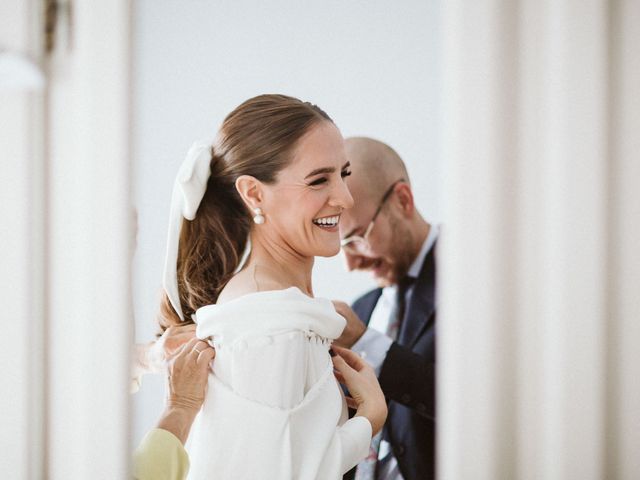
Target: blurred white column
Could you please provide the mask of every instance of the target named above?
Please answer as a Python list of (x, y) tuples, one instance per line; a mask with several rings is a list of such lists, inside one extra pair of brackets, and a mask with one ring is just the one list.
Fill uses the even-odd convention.
[(44, 365), (44, 255), (43, 132), (44, 104), (42, 72), (39, 66), (41, 59), (41, 35), (37, 28), (40, 6), (33, 1), (17, 0), (3, 0), (0, 4), (0, 182), (0, 317), (2, 323), (0, 339), (0, 479), (33, 480), (43, 478), (44, 436), (44, 399), (43, 395)]
[(607, 351), (606, 442), (607, 446), (606, 467), (607, 478), (624, 479), (640, 478), (640, 187), (640, 56), (637, 49), (640, 44), (640, 2), (632, 0), (614, 2), (609, 25), (611, 38), (610, 84), (609, 167), (609, 254), (608, 275), (604, 282), (607, 289)]
[(640, 3), (634, 1), (574, 0), (484, 0), (469, 2), (453, 1), (444, 2), (445, 62), (443, 113), (445, 119), (446, 211), (442, 261), (441, 318), (439, 325), (439, 473), (441, 479), (640, 479), (640, 355), (640, 297), (637, 293), (640, 283), (640, 190), (635, 185), (640, 179), (638, 155), (640, 123), (640, 62), (636, 51), (640, 41)]
[(71, 22), (64, 13), (60, 19), (55, 50), (49, 61), (48, 117), (47, 122), (48, 154), (48, 197), (49, 273), (48, 277), (47, 476), (51, 480), (128, 478), (129, 455), (128, 436), (129, 427), (128, 404), (129, 353), (132, 328), (129, 267), (131, 232), (130, 84), (131, 34), (130, 2), (126, 0), (102, 2), (80, 0), (72, 2)]

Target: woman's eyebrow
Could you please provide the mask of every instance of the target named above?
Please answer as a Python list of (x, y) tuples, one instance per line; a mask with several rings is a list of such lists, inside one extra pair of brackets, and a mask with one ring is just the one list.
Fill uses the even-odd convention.
[[(305, 177), (305, 179), (320, 174), (326, 174), (335, 172), (335, 167), (324, 167), (314, 170)], [(350, 166), (350, 162), (346, 162), (344, 166), (343, 164), (342, 171)]]
[(320, 174), (331, 173), (335, 172), (335, 167), (325, 167), (314, 170), (305, 177), (305, 179)]

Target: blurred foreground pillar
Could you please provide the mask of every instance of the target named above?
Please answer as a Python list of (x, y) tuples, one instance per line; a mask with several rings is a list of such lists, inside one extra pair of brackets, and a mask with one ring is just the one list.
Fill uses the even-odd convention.
[(443, 110), (445, 123), (446, 211), (441, 258), (441, 319), (439, 323), (439, 479), (507, 480), (640, 479), (640, 217), (640, 2), (592, 0), (482, 0), (470, 2), (456, 0), (444, 2), (445, 61)]
[(54, 480), (85, 479), (128, 479), (129, 451), (128, 441), (129, 425), (128, 369), (132, 327), (130, 300), (130, 260), (132, 233), (130, 132), (131, 78), (131, 3), (127, 0), (101, 2), (78, 0), (69, 4), (73, 10), (70, 19), (62, 12), (54, 49), (48, 58), (47, 138), (48, 262), (47, 289), (47, 460), (47, 478)]
[(56, 2), (37, 0), (3, 0), (0, 4), (0, 219), (0, 302), (2, 325), (0, 348), (0, 478), (15, 480), (125, 479), (129, 477), (129, 359), (132, 329), (129, 269), (132, 224), (130, 185), (130, 120), (131, 6), (129, 0)]

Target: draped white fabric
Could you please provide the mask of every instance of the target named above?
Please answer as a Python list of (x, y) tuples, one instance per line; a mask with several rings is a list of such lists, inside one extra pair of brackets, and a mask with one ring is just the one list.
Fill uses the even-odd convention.
[(444, 152), (446, 170), (446, 220), (441, 248), (441, 319), (439, 323), (439, 479), (640, 479), (640, 321), (640, 253), (639, 133), (640, 129), (640, 3), (635, 1), (573, 0), (444, 1), (445, 63), (444, 88)]
[(348, 419), (345, 401), (335, 378), (328, 351), (331, 340), (339, 336), (345, 325), (345, 319), (337, 314), (330, 300), (309, 298), (295, 287), (284, 290), (257, 292), (220, 305), (209, 305), (196, 312), (197, 336), (204, 339), (213, 337), (216, 356), (204, 406), (193, 427), (188, 446), (191, 462), (190, 479), (228, 478), (249, 480), (258, 478), (336, 480), (367, 455), (372, 432), (370, 423), (363, 417)]
[(165, 261), (163, 276), (163, 285), (171, 304), (181, 320), (185, 320), (180, 303), (177, 276), (177, 265), (180, 235), (183, 219), (194, 220), (200, 204), (206, 192), (207, 183), (210, 176), (211, 143), (199, 141), (194, 143), (189, 150), (186, 157), (180, 167), (175, 179), (172, 194)]

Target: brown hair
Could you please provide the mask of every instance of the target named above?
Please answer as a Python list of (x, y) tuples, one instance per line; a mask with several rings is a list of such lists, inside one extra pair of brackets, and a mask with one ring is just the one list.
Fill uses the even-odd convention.
[(191, 221), (184, 219), (180, 235), (177, 266), (178, 287), (181, 306), (185, 320), (181, 321), (164, 292), (160, 310), (159, 321), (162, 331), (173, 325), (193, 323), (191, 316), (199, 307), (215, 303), (221, 290), (231, 278), (238, 265), (246, 244), (252, 223), (251, 214), (235, 188), (235, 180), (242, 175), (250, 175), (262, 182), (269, 184), (274, 182), (278, 173), (291, 162), (291, 154), (299, 139), (314, 125), (322, 121), (332, 121), (328, 115), (317, 106), (289, 96), (271, 94), (257, 96), (242, 103), (226, 117), (220, 129), (216, 146), (212, 148), (211, 173), (203, 199), (197, 211), (195, 219)]

